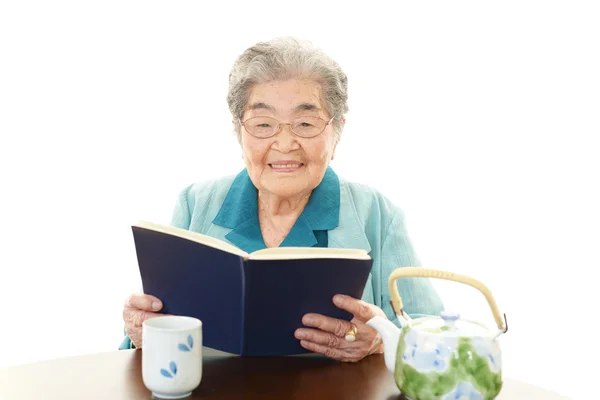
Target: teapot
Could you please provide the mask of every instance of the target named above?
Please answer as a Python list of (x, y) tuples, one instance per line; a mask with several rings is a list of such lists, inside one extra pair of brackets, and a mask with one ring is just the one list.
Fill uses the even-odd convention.
[[(403, 395), (412, 400), (463, 399), (494, 399), (500, 393), (503, 381), (502, 376), (501, 352), (498, 340), (499, 336), (507, 332), (506, 315), (502, 318), (489, 289), (479, 281), (469, 277), (439, 270), (427, 269), (419, 267), (403, 267), (393, 271), (388, 280), (392, 306), (398, 320), (400, 328), (386, 318), (375, 316), (366, 323), (378, 331), (383, 340), (385, 365), (394, 375), (395, 383)], [(445, 311), (439, 316), (431, 316), (412, 319), (404, 312), (402, 301), (396, 285), (396, 279), (426, 277), (453, 281), (469, 285), (479, 290), (486, 298), (493, 314), (498, 329), (490, 329), (480, 322), (462, 319), (459, 314)]]

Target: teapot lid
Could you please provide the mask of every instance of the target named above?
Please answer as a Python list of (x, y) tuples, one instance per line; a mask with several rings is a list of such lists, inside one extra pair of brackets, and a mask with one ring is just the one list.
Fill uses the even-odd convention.
[(437, 317), (427, 317), (414, 320), (413, 327), (420, 331), (448, 336), (477, 337), (493, 336), (493, 332), (483, 324), (473, 321), (460, 319), (460, 314), (448, 311), (442, 311), (439, 318)]

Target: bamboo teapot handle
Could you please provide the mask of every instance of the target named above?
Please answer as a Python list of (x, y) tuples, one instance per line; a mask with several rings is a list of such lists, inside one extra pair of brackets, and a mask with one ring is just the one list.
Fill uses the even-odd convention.
[(403, 305), (401, 297), (395, 281), (401, 278), (420, 277), (426, 277), (447, 280), (465, 284), (473, 287), (481, 292), (485, 297), (489, 305), (498, 328), (506, 332), (507, 328), (506, 317), (502, 318), (496, 303), (489, 289), (484, 284), (477, 280), (466, 276), (445, 271), (418, 267), (402, 267), (394, 270), (391, 274), (388, 280), (388, 284), (391, 297), (392, 308), (396, 314), (403, 315)]

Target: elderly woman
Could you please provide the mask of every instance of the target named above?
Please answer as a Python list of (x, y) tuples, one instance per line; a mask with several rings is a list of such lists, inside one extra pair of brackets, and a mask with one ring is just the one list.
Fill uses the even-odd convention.
[[(245, 51), (236, 61), (229, 76), (229, 89), (227, 100), (246, 167), (237, 176), (189, 185), (181, 192), (172, 219), (172, 225), (225, 240), (249, 253), (267, 247), (287, 246), (360, 248), (367, 250), (373, 259), (372, 270), (361, 300), (339, 295), (333, 298), (334, 305), (352, 313), (354, 318), (349, 322), (315, 314), (306, 314), (302, 321), (304, 327), (297, 330), (294, 335), (305, 349), (342, 361), (357, 361), (371, 354), (382, 352), (382, 342), (377, 332), (364, 323), (375, 315), (384, 316), (395, 322), (396, 318), (391, 308), (387, 284), (388, 275), (397, 267), (418, 265), (418, 260), (407, 235), (402, 211), (375, 189), (339, 178), (330, 166), (343, 130), (347, 109), (347, 77), (338, 64), (321, 51), (307, 43), (285, 38), (257, 44)], [(120, 348), (141, 347), (141, 324), (146, 319), (158, 316), (162, 305), (160, 299), (148, 295), (134, 294), (127, 299), (123, 313), (126, 337)], [(405, 279), (398, 282), (404, 300), (405, 310), (410, 316), (437, 315), (443, 308), (440, 299), (427, 279)]]

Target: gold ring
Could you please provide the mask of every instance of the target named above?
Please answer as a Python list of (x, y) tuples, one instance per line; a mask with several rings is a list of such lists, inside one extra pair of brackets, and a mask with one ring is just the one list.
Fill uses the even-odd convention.
[(352, 329), (346, 332), (345, 336), (345, 340), (352, 342), (356, 340), (357, 328), (353, 323), (352, 325)]

